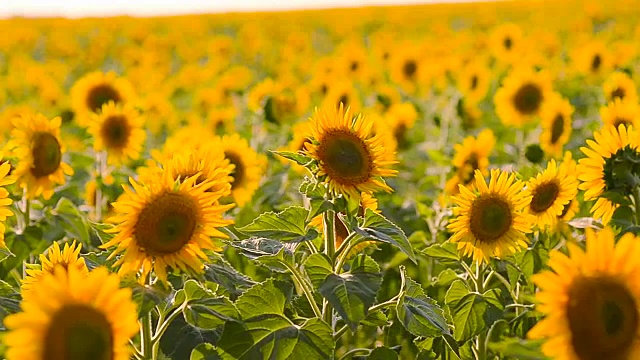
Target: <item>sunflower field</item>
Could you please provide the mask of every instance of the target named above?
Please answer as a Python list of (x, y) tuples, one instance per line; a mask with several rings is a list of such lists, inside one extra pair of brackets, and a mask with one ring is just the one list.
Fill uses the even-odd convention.
[(357, 8), (260, 13), (234, 13), (145, 18), (7, 19), (0, 22), (0, 354), (8, 360), (417, 359), (524, 359), (613, 360), (640, 359), (640, 129), (640, 0), (538, 1)]

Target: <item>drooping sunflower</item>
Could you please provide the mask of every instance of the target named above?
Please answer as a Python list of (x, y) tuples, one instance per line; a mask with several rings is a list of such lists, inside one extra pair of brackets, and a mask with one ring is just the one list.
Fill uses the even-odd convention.
[(212, 238), (227, 238), (218, 228), (234, 223), (223, 218), (223, 213), (234, 205), (219, 205), (220, 193), (207, 191), (215, 187), (224, 187), (214, 181), (206, 180), (198, 183), (201, 173), (177, 182), (171, 171), (164, 170), (155, 180), (144, 184), (130, 179), (133, 188), (125, 187), (125, 192), (113, 205), (115, 215), (106, 220), (116, 225), (108, 231), (116, 234), (111, 240), (100, 247), (105, 248), (117, 246), (109, 258), (124, 253), (116, 262), (116, 266), (120, 265), (119, 274), (140, 272), (140, 281), (145, 281), (152, 268), (160, 280), (167, 281), (167, 267), (189, 273), (200, 273), (203, 268), (203, 260), (207, 258), (203, 250), (221, 251), (220, 244)]
[(562, 155), (563, 146), (569, 141), (572, 131), (572, 116), (574, 109), (568, 100), (563, 98), (559, 95), (553, 94), (545, 103), (541, 111), (541, 123), (542, 131), (540, 135), (540, 145), (544, 152), (551, 157), (556, 158)]
[(488, 176), (489, 156), (492, 151), (496, 141), (494, 134), (490, 129), (484, 129), (478, 134), (477, 138), (472, 136), (466, 137), (461, 144), (454, 145), (455, 154), (452, 160), (452, 165), (454, 169), (454, 176), (448, 180), (445, 186), (446, 192), (451, 195), (456, 195), (459, 191), (459, 185), (468, 186), (473, 180), (476, 169), (481, 172), (483, 176)]
[(220, 149), (224, 152), (225, 158), (229, 160), (233, 168), (231, 175), (233, 179), (231, 183), (231, 195), (235, 203), (240, 207), (249, 202), (260, 185), (260, 181), (266, 169), (267, 164), (267, 160), (265, 156), (257, 153), (249, 144), (246, 139), (241, 138), (239, 134), (230, 134), (218, 139)]
[(140, 156), (146, 137), (146, 133), (144, 129), (144, 124), (145, 120), (131, 104), (124, 104), (118, 105), (112, 101), (103, 106), (99, 114), (94, 114), (92, 122), (89, 126), (89, 132), (94, 138), (94, 149), (97, 151), (107, 151), (107, 159), (110, 164), (122, 164), (130, 160), (135, 160)]
[(552, 83), (550, 75), (546, 72), (542, 71), (538, 72), (528, 69), (515, 70), (505, 79), (501, 88), (499, 88), (494, 97), (496, 112), (503, 124), (519, 127), (539, 115), (544, 103), (549, 96), (552, 90)]
[[(13, 202), (9, 196), (9, 192), (4, 188), (4, 186), (12, 184), (15, 182), (15, 178), (7, 176), (11, 170), (11, 166), (9, 162), (3, 162), (0, 166), (0, 248), (7, 248), (4, 240), (4, 236), (6, 229), (4, 223), (9, 216), (13, 216), (13, 212), (8, 208)], [(4, 154), (0, 153), (0, 158), (1, 160)]]
[(42, 359), (94, 359), (129, 360), (131, 355), (129, 340), (140, 330), (137, 318), (137, 306), (132, 300), (132, 293), (130, 288), (120, 288), (120, 278), (103, 267), (98, 268), (87, 274), (73, 267), (66, 269), (58, 265), (52, 274), (45, 274), (31, 290), (23, 294), (21, 306), (22, 312), (7, 316), (3, 321), (9, 331), (3, 336), (3, 343), (7, 346), (6, 357), (9, 360)]
[(637, 128), (640, 124), (640, 105), (634, 101), (626, 100), (622, 100), (617, 98), (600, 108), (600, 115), (602, 122), (606, 125), (612, 125), (617, 128), (620, 124), (627, 126), (632, 125)]
[(65, 180), (64, 175), (73, 175), (73, 169), (67, 164), (63, 162), (64, 147), (60, 138), (61, 117), (57, 117), (50, 120), (40, 114), (35, 115), (24, 115), (13, 119), (14, 128), (12, 134), (15, 146), (13, 154), (20, 160), (14, 173), (19, 182), (21, 187), (26, 188), (28, 198), (34, 198), (41, 195), (48, 200), (53, 195), (55, 186), (63, 184)]
[(525, 234), (531, 232), (535, 217), (525, 211), (532, 197), (529, 191), (523, 187), (523, 182), (515, 179), (515, 175), (495, 169), (491, 173), (488, 187), (480, 169), (475, 171), (475, 182), (469, 187), (459, 186), (460, 194), (451, 198), (457, 206), (452, 210), (455, 218), (451, 220), (447, 228), (454, 233), (450, 241), (458, 244), (458, 251), (466, 256), (470, 256), (479, 263), (488, 262), (491, 257), (501, 258), (514, 253), (527, 246), (528, 240)]
[(541, 173), (527, 182), (527, 189), (531, 192), (532, 198), (528, 208), (529, 213), (536, 216), (538, 226), (542, 231), (547, 226), (553, 227), (566, 206), (577, 196), (578, 188), (578, 182), (575, 173), (568, 172), (568, 167), (556, 164), (555, 160), (552, 159), (548, 164), (546, 169)]
[(398, 171), (388, 168), (397, 162), (391, 159), (386, 148), (382, 144), (383, 138), (379, 135), (371, 136), (373, 122), (368, 121), (360, 114), (354, 118), (351, 113), (349, 108), (345, 109), (341, 104), (340, 107), (331, 109), (317, 109), (311, 119), (312, 125), (312, 142), (306, 145), (306, 150), (319, 163), (319, 170), (316, 175), (328, 184), (329, 190), (337, 194), (351, 195), (355, 198), (359, 197), (361, 192), (372, 193), (379, 190), (393, 191), (384, 181), (383, 177), (396, 175)]
[(630, 233), (625, 234), (616, 244), (614, 232), (608, 227), (597, 233), (588, 228), (586, 235), (586, 252), (576, 244), (568, 243), (570, 257), (558, 251), (552, 251), (549, 266), (553, 269), (532, 276), (532, 280), (541, 290), (536, 294), (537, 310), (547, 315), (526, 335), (530, 338), (547, 340), (541, 347), (544, 354), (557, 360), (584, 359), (640, 359), (640, 287), (637, 280), (637, 275), (640, 271), (640, 239)]
[(99, 113), (104, 105), (111, 101), (117, 104), (132, 102), (135, 98), (135, 92), (130, 82), (125, 78), (117, 77), (114, 72), (105, 73), (98, 71), (87, 74), (78, 80), (71, 89), (71, 102), (72, 108), (76, 115), (77, 123), (82, 126), (88, 125), (91, 113)]
[(22, 292), (28, 291), (38, 284), (46, 274), (54, 275), (54, 270), (57, 266), (61, 266), (66, 270), (71, 267), (75, 268), (79, 273), (86, 275), (89, 271), (83, 258), (79, 256), (82, 244), (74, 242), (70, 245), (66, 242), (62, 250), (57, 242), (53, 243), (52, 247), (48, 250), (48, 254), (39, 254), (41, 265), (40, 269), (31, 268), (26, 269), (26, 275), (22, 281)]
[(625, 73), (617, 71), (608, 76), (603, 85), (603, 89), (606, 101), (609, 102), (619, 99), (625, 101), (629, 101), (633, 103), (638, 103), (638, 96), (636, 86), (632, 79)]
[(578, 189), (585, 190), (584, 200), (597, 200), (591, 209), (592, 215), (595, 219), (601, 219), (606, 226), (618, 205), (601, 196), (604, 192), (615, 192), (627, 197), (632, 191), (624, 172), (619, 171), (625, 169), (634, 173), (640, 170), (636, 162), (640, 157), (638, 149), (640, 142), (637, 131), (633, 128), (620, 125), (617, 129), (609, 124), (598, 131), (594, 132), (594, 140), (586, 140), (588, 147), (581, 147), (581, 151), (588, 157), (579, 160), (577, 169), (578, 178), (581, 182)]

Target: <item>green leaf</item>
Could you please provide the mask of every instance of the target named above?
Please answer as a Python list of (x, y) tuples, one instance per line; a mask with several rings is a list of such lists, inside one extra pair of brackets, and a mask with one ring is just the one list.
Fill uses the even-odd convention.
[(250, 236), (267, 238), (290, 242), (300, 242), (315, 239), (319, 233), (314, 229), (306, 230), (306, 220), (309, 212), (305, 208), (292, 206), (279, 213), (269, 212), (263, 213), (251, 223), (237, 230)]
[(396, 306), (396, 310), (398, 318), (407, 331), (416, 336), (431, 337), (440, 336), (444, 334), (450, 334), (449, 327), (444, 316), (444, 312), (437, 304), (434, 300), (425, 295), (424, 291), (420, 285), (406, 275), (402, 268), (402, 275), (405, 279), (405, 287)]
[(389, 321), (387, 316), (381, 311), (383, 310), (376, 310), (376, 311), (368, 313), (367, 317), (362, 321), (362, 324), (369, 326), (373, 326), (380, 327), (389, 325)]
[(366, 209), (363, 227), (357, 227), (353, 229), (359, 236), (352, 241), (358, 241), (373, 240), (388, 243), (398, 248), (410, 258), (415, 263), (417, 263), (415, 255), (412, 247), (403, 231), (397, 226), (383, 216), (370, 209)]
[(452, 283), (445, 297), (445, 301), (449, 308), (455, 325), (454, 338), (459, 342), (465, 342), (477, 335), (489, 327), (502, 316), (503, 305), (501, 303), (498, 296), (499, 292), (497, 289), (492, 289), (482, 294), (470, 292), (462, 281), (459, 280)]
[(190, 360), (220, 360), (222, 359), (218, 353), (213, 345), (206, 343), (202, 343), (195, 347), (192, 351), (190, 356)]
[(293, 161), (299, 165), (306, 166), (312, 163), (314, 160), (312, 157), (298, 153), (299, 152), (279, 151), (270, 151), (273, 153), (286, 159)]
[(90, 227), (83, 213), (79, 211), (75, 204), (69, 199), (62, 197), (55, 206), (55, 208), (50, 211), (50, 214), (60, 219), (65, 232), (70, 238), (75, 239), (86, 245), (90, 244), (90, 238), (89, 231)]
[(460, 260), (457, 249), (457, 245), (448, 241), (441, 244), (435, 244), (430, 246), (422, 251), (424, 255), (434, 258), (443, 262), (459, 262)]
[(185, 301), (197, 300), (207, 296), (213, 295), (203, 287), (196, 281), (192, 279), (186, 281), (183, 287), (185, 297)]
[(488, 347), (492, 352), (500, 354), (502, 358), (511, 358), (525, 360), (541, 360), (548, 358), (542, 354), (540, 347), (543, 341), (544, 340), (537, 340), (533, 341), (514, 338), (510, 338), (499, 342), (493, 343), (489, 343)]
[(333, 204), (325, 198), (326, 190), (326, 185), (317, 182), (311, 179), (306, 178), (299, 188), (300, 193), (305, 195), (309, 200), (310, 209), (306, 220), (309, 221), (316, 216), (321, 214), (326, 211), (334, 208)]
[(209, 262), (205, 264), (204, 277), (208, 280), (220, 285), (230, 293), (233, 299), (255, 284), (255, 282), (245, 275), (240, 273), (219, 255), (214, 255), (209, 257)]
[(157, 286), (141, 285), (136, 282), (128, 284), (124, 284), (132, 289), (132, 299), (138, 306), (138, 318), (141, 318), (145, 316), (157, 305), (161, 304), (163, 300), (167, 298), (168, 294)]
[(182, 310), (186, 321), (191, 325), (200, 329), (207, 330), (214, 329), (223, 325), (229, 321), (234, 321), (240, 318), (239, 314), (233, 303), (227, 298), (222, 295), (217, 297), (207, 297), (189, 301), (187, 306)]
[(279, 271), (283, 271), (287, 268), (284, 264), (291, 264), (291, 266), (295, 266), (293, 258), (293, 253), (297, 245), (294, 243), (285, 243), (275, 240), (263, 238), (252, 238), (246, 240), (231, 242), (232, 246), (240, 250), (242, 254), (250, 259), (259, 261), (274, 270)]
[(324, 281), (333, 271), (330, 261), (325, 254), (316, 253), (318, 254), (313, 254), (306, 258), (303, 265), (308, 277), (311, 281), (312, 285), (317, 289)]
[(377, 347), (371, 351), (371, 353), (364, 359), (371, 360), (391, 360), (398, 359), (398, 354), (393, 350), (387, 347), (383, 346), (379, 347)]
[(362, 320), (366, 318), (369, 309), (375, 302), (376, 295), (380, 287), (382, 280), (382, 276), (378, 264), (370, 257), (361, 253), (350, 262), (350, 272), (339, 274), (330, 273), (318, 288), (318, 291), (330, 302), (341, 317), (351, 328), (353, 332)]

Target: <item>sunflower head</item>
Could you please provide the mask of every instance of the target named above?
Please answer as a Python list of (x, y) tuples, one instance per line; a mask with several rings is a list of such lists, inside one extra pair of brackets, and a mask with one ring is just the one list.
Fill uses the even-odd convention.
[(568, 172), (568, 165), (557, 165), (554, 159), (548, 163), (546, 170), (538, 175), (527, 183), (527, 187), (531, 193), (532, 197), (528, 210), (532, 215), (536, 216), (538, 226), (544, 230), (546, 226), (554, 226), (559, 218), (577, 195), (578, 188), (578, 183), (574, 172)]
[(617, 99), (624, 101), (629, 101), (632, 103), (637, 103), (638, 97), (635, 84), (631, 78), (625, 73), (620, 71), (615, 71), (606, 80), (603, 85), (603, 89), (606, 101), (611, 102)]
[(496, 93), (494, 97), (494, 102), (496, 107), (496, 111), (502, 122), (509, 125), (521, 126), (526, 122), (539, 115), (545, 101), (549, 97), (552, 87), (552, 82), (548, 73), (543, 71), (539, 72), (535, 72), (527, 69), (521, 69), (515, 71), (506, 78), (502, 86)]
[(460, 194), (451, 198), (457, 206), (453, 210), (455, 218), (446, 226), (454, 233), (450, 240), (458, 244), (458, 248), (463, 254), (472, 256), (475, 261), (482, 262), (488, 262), (491, 257), (503, 257), (513, 253), (527, 246), (528, 240), (525, 234), (530, 232), (535, 218), (524, 210), (531, 201), (530, 192), (523, 187), (523, 182), (514, 180), (516, 176), (496, 169), (491, 171), (490, 180), (488, 186), (481, 171), (475, 170), (475, 182), (469, 187), (459, 186)]
[(362, 191), (370, 193), (380, 190), (393, 191), (381, 178), (385, 176), (394, 176), (398, 172), (388, 167), (396, 162), (390, 159), (384, 146), (380, 135), (371, 136), (373, 122), (365, 120), (361, 114), (353, 118), (348, 108), (341, 106), (339, 108), (318, 110), (318, 108), (311, 119), (312, 125), (312, 136), (311, 143), (306, 145), (306, 151), (318, 162), (319, 170), (316, 175), (328, 184), (330, 191), (339, 194), (351, 195), (357, 199)]
[(600, 108), (600, 115), (602, 120), (605, 125), (612, 125), (617, 128), (619, 125), (623, 125), (627, 126), (632, 125), (637, 128), (640, 123), (640, 106), (634, 101), (628, 100), (624, 100), (617, 98), (610, 102), (605, 106)]
[(95, 140), (94, 147), (96, 151), (106, 151), (109, 163), (116, 164), (120, 164), (129, 159), (138, 159), (143, 146), (146, 136), (144, 129), (144, 119), (131, 104), (121, 105), (117, 105), (113, 102), (109, 102), (102, 107), (102, 111), (98, 114), (93, 114), (93, 122), (89, 129)]
[(568, 100), (563, 98), (559, 95), (554, 93), (545, 103), (541, 111), (541, 118), (542, 132), (540, 136), (540, 145), (546, 154), (552, 157), (558, 157), (562, 155), (563, 146), (569, 141), (572, 131), (572, 116), (574, 109)]
[(99, 113), (104, 105), (110, 102), (121, 104), (132, 101), (135, 97), (135, 93), (131, 84), (125, 78), (118, 78), (114, 72), (103, 73), (98, 71), (85, 75), (76, 82), (71, 89), (72, 107), (77, 116), (78, 123), (82, 126), (88, 125), (90, 121), (90, 117), (92, 113)]
[(60, 266), (64, 268), (65, 270), (72, 267), (84, 274), (88, 274), (88, 269), (83, 258), (79, 256), (82, 244), (78, 244), (74, 241), (70, 246), (67, 242), (64, 246), (62, 250), (57, 242), (54, 242), (47, 255), (42, 254), (40, 255), (41, 267), (40, 269), (26, 269), (27, 275), (23, 280), (22, 287), (22, 291), (27, 291), (40, 281), (46, 274), (53, 274), (56, 267)]
[[(13, 216), (13, 211), (11, 211), (9, 207), (13, 202), (9, 196), (9, 192), (3, 186), (9, 185), (15, 182), (15, 178), (8, 175), (11, 169), (11, 165), (7, 162), (0, 163), (0, 248), (7, 248), (4, 240), (4, 236), (6, 229), (4, 223), (9, 216)], [(0, 159), (2, 159), (3, 154), (0, 152)]]
[(267, 158), (263, 155), (258, 153), (251, 147), (246, 139), (241, 138), (239, 134), (231, 134), (216, 139), (215, 144), (224, 152), (224, 157), (228, 160), (232, 167), (231, 174), (231, 195), (238, 206), (242, 207), (252, 199), (253, 195), (260, 185), (260, 181), (265, 171), (267, 163)]
[(538, 310), (546, 315), (528, 334), (530, 338), (547, 340), (542, 349), (546, 356), (562, 359), (635, 359), (640, 357), (640, 289), (637, 285), (636, 277), (640, 267), (640, 240), (628, 232), (615, 244), (615, 234), (609, 227), (597, 233), (588, 228), (585, 252), (575, 243), (568, 243), (570, 257), (558, 251), (552, 252), (549, 265), (553, 271), (545, 271), (532, 277), (533, 281), (541, 290), (535, 295), (538, 302)]

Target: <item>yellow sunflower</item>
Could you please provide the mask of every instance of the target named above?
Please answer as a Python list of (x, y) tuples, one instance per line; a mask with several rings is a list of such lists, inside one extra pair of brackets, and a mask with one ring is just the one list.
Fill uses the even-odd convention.
[(3, 321), (8, 331), (3, 337), (3, 343), (7, 348), (5, 355), (8, 360), (73, 359), (96, 359), (129, 360), (132, 353), (128, 342), (139, 330), (137, 306), (132, 300), (132, 291), (128, 288), (120, 288), (120, 278), (103, 267), (94, 270), (88, 274), (72, 267), (65, 270), (62, 266), (57, 266), (52, 274), (45, 274), (35, 287), (24, 294), (21, 306), (22, 312), (7, 316)]
[(140, 272), (140, 280), (145, 281), (152, 268), (160, 281), (167, 281), (167, 267), (189, 273), (198, 273), (203, 271), (203, 260), (207, 258), (203, 250), (222, 251), (220, 243), (212, 238), (228, 238), (218, 228), (233, 224), (232, 220), (223, 219), (223, 212), (231, 208), (233, 204), (219, 206), (220, 192), (207, 191), (213, 188), (225, 186), (209, 180), (198, 182), (201, 172), (181, 181), (176, 181), (171, 171), (163, 171), (155, 180), (144, 184), (130, 179), (133, 188), (125, 187), (125, 192), (113, 205), (115, 215), (107, 220), (116, 226), (109, 231), (116, 234), (113, 239), (101, 246), (103, 248), (117, 247), (109, 257), (112, 258), (119, 254), (124, 253), (116, 262), (116, 266), (120, 265), (119, 274)]
[(553, 94), (545, 103), (541, 111), (541, 121), (542, 131), (540, 135), (540, 146), (548, 156), (556, 158), (562, 155), (563, 146), (569, 141), (572, 131), (572, 116), (574, 109), (570, 102), (559, 95)]
[[(6, 228), (4, 223), (9, 216), (13, 216), (13, 212), (8, 208), (13, 202), (8, 191), (4, 187), (4, 186), (12, 184), (15, 182), (15, 178), (7, 176), (11, 170), (11, 166), (9, 162), (3, 162), (0, 166), (0, 248), (7, 248), (4, 240), (4, 236)], [(2, 153), (0, 153), (0, 159), (2, 159)]]
[(413, 128), (418, 117), (418, 113), (414, 105), (411, 102), (395, 103), (389, 108), (384, 117), (397, 142), (400, 147), (404, 147), (408, 146), (406, 138), (407, 132)]
[(40, 114), (35, 115), (24, 115), (13, 119), (14, 128), (12, 135), (16, 147), (12, 153), (20, 160), (14, 173), (19, 180), (21, 187), (26, 188), (28, 198), (34, 198), (42, 195), (44, 199), (50, 199), (54, 192), (54, 187), (65, 182), (64, 175), (73, 175), (73, 169), (62, 161), (64, 150), (60, 137), (61, 118), (57, 117), (50, 120)]
[(263, 109), (267, 98), (272, 94), (273, 94), (276, 88), (276, 83), (270, 78), (266, 78), (259, 83), (254, 86), (249, 92), (247, 98), (247, 107), (253, 112), (258, 112)]
[(453, 210), (454, 218), (447, 227), (453, 234), (450, 241), (458, 244), (458, 249), (463, 255), (472, 257), (474, 261), (481, 263), (489, 261), (492, 256), (500, 258), (514, 253), (527, 246), (529, 240), (525, 234), (531, 232), (535, 217), (525, 211), (532, 197), (529, 191), (523, 187), (523, 182), (515, 179), (515, 174), (510, 174), (494, 168), (491, 173), (488, 187), (481, 170), (475, 170), (475, 182), (469, 187), (459, 186), (460, 194), (451, 198), (457, 206)]
[(485, 65), (478, 61), (467, 65), (458, 72), (457, 83), (457, 88), (462, 94), (465, 100), (472, 103), (477, 103), (485, 97), (488, 91), (491, 80), (491, 70)]
[(545, 101), (549, 97), (552, 90), (552, 83), (550, 75), (545, 71), (535, 72), (529, 69), (522, 69), (518, 70), (514, 70), (504, 81), (503, 85), (496, 92), (494, 99), (497, 114), (503, 124), (519, 127), (539, 115)]
[(606, 101), (609, 102), (619, 99), (625, 101), (629, 101), (633, 103), (638, 103), (638, 96), (636, 86), (632, 79), (624, 72), (612, 72), (603, 84), (603, 89)]
[(529, 213), (536, 216), (538, 226), (542, 231), (547, 226), (553, 227), (556, 223), (558, 216), (562, 215), (564, 208), (577, 196), (578, 188), (578, 183), (574, 172), (569, 174), (567, 166), (557, 165), (555, 160), (551, 160), (548, 164), (546, 169), (535, 177), (527, 182), (527, 189), (531, 192), (532, 198), (528, 208)]
[(458, 185), (468, 186), (473, 181), (476, 170), (480, 170), (483, 176), (488, 176), (489, 156), (495, 146), (496, 140), (493, 132), (489, 129), (484, 129), (478, 134), (477, 138), (472, 136), (466, 137), (461, 144), (454, 145), (454, 150), (455, 154), (452, 160), (452, 164), (455, 174), (445, 185), (445, 189), (448, 194), (454, 195), (460, 191)]
[(354, 86), (353, 82), (347, 81), (339, 81), (331, 84), (326, 96), (322, 102), (322, 107), (331, 110), (337, 108), (341, 104), (346, 108), (350, 108), (353, 113), (359, 112), (362, 106), (360, 94)]
[(83, 258), (79, 256), (82, 245), (73, 241), (70, 247), (67, 242), (64, 246), (62, 250), (57, 242), (53, 243), (52, 247), (48, 250), (48, 254), (40, 254), (39, 256), (41, 263), (40, 269), (30, 268), (26, 268), (26, 275), (22, 281), (22, 291), (28, 291), (38, 284), (46, 274), (54, 275), (54, 270), (57, 266), (61, 266), (66, 270), (73, 266), (80, 273), (86, 275), (89, 271)]
[(609, 73), (613, 65), (611, 52), (607, 47), (606, 42), (596, 39), (584, 44), (580, 44), (578, 48), (572, 53), (572, 61), (575, 69), (580, 73), (591, 78), (599, 78), (604, 75)]
[(232, 134), (218, 138), (219, 146), (224, 153), (225, 158), (229, 160), (233, 167), (231, 174), (233, 178), (231, 185), (231, 195), (236, 204), (241, 207), (250, 201), (253, 195), (260, 185), (260, 181), (266, 170), (267, 160), (265, 156), (257, 153), (249, 144), (246, 139), (241, 138), (239, 134)]
[(316, 110), (311, 120), (312, 124), (312, 142), (306, 145), (306, 149), (311, 156), (318, 161), (319, 169), (317, 176), (328, 184), (330, 191), (336, 194), (347, 194), (357, 198), (362, 191), (370, 193), (380, 190), (391, 192), (392, 190), (384, 181), (383, 176), (395, 176), (398, 172), (387, 167), (397, 163), (389, 157), (388, 150), (383, 145), (383, 138), (379, 135), (371, 136), (373, 122), (365, 120), (361, 114), (353, 118), (349, 108), (345, 109), (342, 105), (338, 108)]
[(92, 122), (89, 126), (89, 132), (94, 138), (94, 149), (97, 151), (106, 151), (109, 164), (121, 164), (125, 163), (129, 160), (134, 160), (139, 158), (141, 152), (146, 138), (146, 133), (144, 129), (144, 124), (145, 120), (131, 104), (118, 105), (112, 101), (103, 106), (99, 114), (94, 114)]
[(505, 23), (493, 29), (490, 35), (489, 42), (490, 49), (493, 57), (501, 63), (506, 64), (511, 64), (518, 60), (523, 48), (523, 36), (521, 28), (517, 24), (511, 23)]
[[(561, 213), (557, 217), (557, 223), (560, 228), (566, 227), (566, 223), (574, 218), (576, 214), (579, 210), (579, 202), (575, 196), (568, 204), (564, 205)], [(577, 162), (573, 159), (570, 151), (566, 151), (562, 160), (561, 166), (565, 168), (568, 174), (575, 174), (577, 180)]]
[(424, 61), (424, 54), (422, 54), (419, 47), (407, 45), (408, 46), (399, 46), (393, 54), (389, 63), (390, 69), (390, 76), (392, 81), (397, 84), (405, 91), (412, 94), (415, 93), (421, 82), (422, 84), (428, 75), (426, 70), (428, 69)]
[(594, 140), (587, 140), (588, 147), (581, 147), (581, 151), (588, 157), (579, 160), (577, 169), (578, 178), (581, 182), (578, 189), (585, 190), (584, 200), (597, 200), (591, 209), (592, 215), (596, 219), (601, 219), (606, 226), (618, 205), (601, 196), (605, 192), (616, 192), (624, 196), (631, 194), (631, 190), (623, 174), (619, 174), (614, 169), (627, 168), (632, 171), (636, 171), (633, 165), (619, 164), (629, 157), (640, 160), (638, 149), (640, 142), (637, 131), (631, 127), (620, 125), (617, 129), (609, 124), (598, 131), (594, 132)]
[(600, 116), (604, 125), (612, 125), (617, 128), (620, 124), (627, 126), (632, 125), (637, 128), (640, 124), (640, 106), (634, 101), (624, 100), (617, 98), (600, 108)]
[[(293, 125), (291, 130), (292, 138), (285, 147), (284, 147), (279, 150), (283, 151), (298, 152), (304, 151), (307, 143), (310, 143), (311, 133), (311, 125), (309, 121), (301, 121)], [(302, 174), (306, 173), (306, 168), (300, 165), (293, 163), (289, 162), (287, 159), (279, 157), (280, 161), (285, 164), (291, 164), (292, 167), (297, 173)]]
[(82, 126), (88, 125), (91, 113), (99, 113), (104, 105), (111, 101), (117, 104), (132, 102), (135, 98), (135, 93), (133, 87), (129, 81), (124, 78), (118, 78), (114, 72), (105, 73), (98, 71), (87, 74), (78, 80), (76, 82), (71, 89), (71, 102), (72, 108), (76, 115), (77, 123)]
[(558, 360), (591, 359), (640, 359), (640, 283), (636, 280), (640, 269), (640, 239), (627, 232), (616, 244), (614, 232), (608, 227), (597, 233), (588, 228), (586, 235), (586, 252), (576, 244), (568, 243), (570, 257), (558, 251), (552, 251), (549, 265), (552, 270), (533, 275), (532, 280), (541, 290), (536, 294), (537, 310), (547, 315), (528, 332), (528, 338), (546, 340), (542, 347), (543, 354)]

